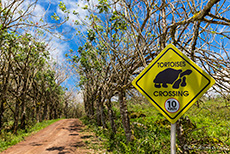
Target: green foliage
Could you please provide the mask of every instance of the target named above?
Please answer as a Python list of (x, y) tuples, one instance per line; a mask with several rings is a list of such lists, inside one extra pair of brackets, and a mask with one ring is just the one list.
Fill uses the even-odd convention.
[(88, 9), (88, 5), (86, 5), (83, 7), (81, 8), (87, 10)]
[[(95, 130), (97, 136), (99, 136), (105, 139), (104, 145), (107, 150), (116, 153), (122, 153), (131, 154), (136, 153), (140, 154), (153, 153), (160, 153), (164, 154), (170, 152), (170, 130), (171, 124), (149, 103), (145, 104), (145, 103), (138, 104), (131, 101), (127, 104), (129, 104), (130, 113), (132, 134), (132, 142), (127, 144), (124, 130), (121, 122), (119, 110), (114, 104), (113, 111), (115, 111), (116, 119), (117, 132), (113, 138), (111, 138), (112, 131), (110, 127), (104, 131), (102, 127), (97, 127), (96, 122), (86, 118), (83, 121), (93, 129)], [(182, 130), (182, 135), (179, 140), (177, 135), (177, 152), (181, 154), (183, 150), (182, 147), (189, 148), (189, 152), (198, 153), (220, 153), (229, 148), (230, 144), (229, 137), (230, 139), (229, 121), (230, 117), (229, 112), (227, 108), (223, 108), (219, 109), (216, 102), (213, 99), (212, 101), (208, 101), (198, 107), (195, 105), (180, 119), (180, 123)], [(225, 104), (222, 102), (223, 106)]]
[(73, 13), (75, 15), (79, 15), (79, 13), (74, 10)]
[(60, 18), (55, 12), (51, 17), (51, 19), (56, 20), (56, 21), (60, 20)]
[(120, 30), (124, 30), (122, 31), (127, 30), (127, 28), (128, 24), (121, 18), (122, 17), (118, 15), (117, 12), (113, 12), (113, 14), (110, 19), (110, 22), (112, 22), (112, 28), (110, 29)]
[[(58, 117), (62, 114), (65, 91), (63, 87), (56, 83), (56, 79), (57, 79), (55, 70), (51, 69), (51, 68), (48, 62), (49, 56), (49, 51), (46, 50), (46, 44), (42, 42), (38, 42), (29, 34), (21, 35), (17, 35), (13, 32), (1, 31), (0, 40), (2, 46), (0, 47), (1, 51), (1, 64), (0, 81), (2, 81), (0, 88), (0, 105), (1, 103), (0, 114), (1, 115), (0, 124), (1, 130), (6, 130), (13, 129), (15, 134), (17, 134), (17, 129), (20, 127), (26, 130), (28, 126), (35, 123), (35, 121), (43, 120), (48, 118), (45, 114), (49, 114), (49, 119), (53, 119)], [(26, 113), (25, 118), (21, 118), (24, 113), (18, 110), (21, 108), (24, 108)], [(15, 125), (8, 125), (8, 121), (14, 121)], [(51, 110), (48, 111), (48, 105)], [(41, 113), (43, 109), (45, 113)], [(40, 115), (45, 115), (43, 117)], [(18, 106), (17, 108), (14, 106)], [(52, 112), (56, 112), (52, 114)]]
[(61, 0), (58, 5), (62, 12), (63, 11), (65, 13), (69, 13), (69, 10), (67, 10), (66, 6)]
[(99, 13), (104, 13), (102, 12), (108, 13), (109, 9), (111, 9), (110, 5), (109, 5), (107, 0), (100, 0), (98, 6), (97, 7), (99, 11)]
[(94, 31), (90, 29), (89, 31), (88, 29), (88, 40), (92, 41), (91, 42), (96, 38), (95, 33)]

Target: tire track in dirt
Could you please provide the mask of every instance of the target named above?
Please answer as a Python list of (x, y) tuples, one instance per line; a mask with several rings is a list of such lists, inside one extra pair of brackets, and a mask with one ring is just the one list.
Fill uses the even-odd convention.
[(58, 121), (35, 134), (29, 137), (25, 138), (25, 140), (9, 148), (1, 153), (2, 154), (64, 154), (68, 153), (73, 154), (77, 154), (94, 153), (93, 150), (87, 149), (85, 144), (84, 139), (92, 136), (92, 134), (88, 134), (86, 135), (80, 131), (83, 129), (83, 125), (82, 125), (80, 120), (76, 119), (64, 119), (59, 121)]

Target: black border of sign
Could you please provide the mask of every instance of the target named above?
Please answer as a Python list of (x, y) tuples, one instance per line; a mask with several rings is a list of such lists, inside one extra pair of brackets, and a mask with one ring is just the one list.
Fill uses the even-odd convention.
[[(167, 49), (156, 61), (152, 66), (151, 65), (149, 69), (148, 67), (148, 69), (136, 82), (136, 84), (151, 100), (170, 118), (171, 119), (175, 119), (190, 103), (206, 88), (211, 82), (206, 76), (197, 69), (189, 62), (177, 52), (172, 48), (171, 47)], [(171, 49), (172, 50), (184, 60), (191, 66), (196, 70), (203, 76), (208, 80), (208, 84), (192, 99), (178, 114), (174, 117), (173, 118), (158, 105), (157, 102), (155, 102), (142, 88), (138, 85), (138, 81), (151, 69), (163, 56)]]

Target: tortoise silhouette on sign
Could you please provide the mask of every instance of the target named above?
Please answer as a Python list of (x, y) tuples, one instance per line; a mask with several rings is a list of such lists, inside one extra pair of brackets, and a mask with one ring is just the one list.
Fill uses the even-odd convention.
[(178, 70), (170, 68), (168, 68), (164, 70), (160, 72), (159, 72), (153, 81), (155, 83), (155, 87), (157, 88), (161, 88), (161, 86), (165, 88), (169, 87), (168, 86), (167, 84), (171, 84), (173, 88), (174, 89), (178, 89), (180, 86), (181, 84), (181, 87), (185, 87), (187, 85), (186, 80), (185, 74), (186, 75), (190, 75), (192, 72), (193, 71), (188, 69), (183, 72), (182, 71), (181, 69)]

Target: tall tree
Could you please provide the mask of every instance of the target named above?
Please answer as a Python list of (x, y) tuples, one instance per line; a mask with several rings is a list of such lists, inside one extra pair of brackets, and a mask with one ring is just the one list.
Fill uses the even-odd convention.
[[(95, 84), (91, 84), (92, 79), (98, 73), (110, 82), (103, 82), (105, 87), (109, 86), (115, 89), (108, 95), (113, 96), (114, 93), (119, 95), (120, 109), (123, 126), (127, 137), (127, 141), (131, 141), (131, 133), (126, 102), (126, 92), (131, 88), (131, 82), (135, 75), (143, 69), (151, 60), (155, 58), (158, 54), (167, 44), (172, 43), (199, 65), (205, 69), (217, 81), (216, 86), (216, 91), (225, 94), (223, 91), (228, 93), (230, 89), (229, 84), (229, 51), (230, 46), (227, 42), (229, 39), (229, 23), (228, 13), (230, 8), (226, 0), (190, 1), (160, 1), (142, 0), (126, 1), (128, 0), (112, 1), (101, 0), (96, 4), (92, 5), (92, 2), (88, 2), (84, 8), (88, 11), (88, 18), (87, 22), (79, 18), (83, 24), (82, 26), (86, 26), (88, 31), (85, 43), (90, 45), (96, 56), (101, 52), (106, 53), (107, 60), (103, 67), (109, 70), (109, 75), (105, 76), (94, 68), (89, 68), (86, 74), (82, 74), (83, 78), (87, 79), (84, 85), (95, 86)], [(104, 47), (104, 50), (99, 50), (98, 46)], [(86, 110), (88, 111), (90, 105), (86, 104)], [(87, 60), (86, 65), (93, 63)], [(84, 67), (78, 69), (86, 69)], [(86, 103), (90, 103), (88, 99)], [(95, 72), (92, 74), (92, 69)], [(94, 42), (90, 44), (87, 42)], [(94, 89), (95, 87), (90, 88)]]

